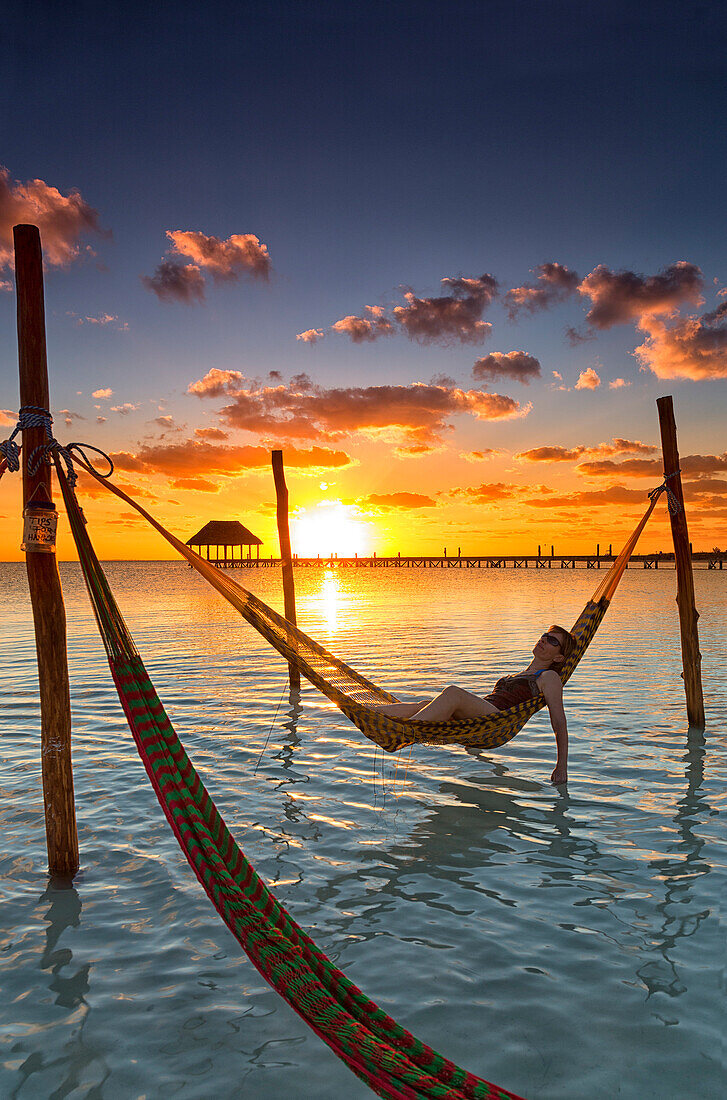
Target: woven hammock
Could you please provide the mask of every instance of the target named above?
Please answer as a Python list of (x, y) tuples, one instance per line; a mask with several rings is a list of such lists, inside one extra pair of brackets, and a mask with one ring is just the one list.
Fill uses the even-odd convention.
[(140, 755), (163, 810), (186, 857), (212, 903), (262, 976), (330, 1047), (377, 1095), (402, 1100), (449, 1098), (453, 1100), (522, 1100), (516, 1094), (499, 1088), (461, 1068), (413, 1036), (373, 1002), (337, 968), (298, 925), (261, 880), (230, 833), (179, 740), (150, 681), (90, 541), (79, 506), (56, 459), (58, 474), (82, 569), (119, 697)]
[[(541, 694), (495, 714), (478, 718), (443, 722), (418, 722), (383, 715), (379, 708), (396, 700), (394, 696), (365, 678), (222, 571), (204, 559), (160, 524), (136, 501), (79, 459), (81, 465), (110, 491), (135, 509), (290, 663), (335, 704), (368, 738), (390, 753), (414, 743), (453, 744), (482, 748), (499, 747), (513, 738), (531, 717), (546, 704)], [(562, 683), (567, 682), (581, 659), (601, 622), (640, 536), (656, 504), (659, 492), (654, 492), (644, 515), (571, 629), (576, 645), (560, 671)]]

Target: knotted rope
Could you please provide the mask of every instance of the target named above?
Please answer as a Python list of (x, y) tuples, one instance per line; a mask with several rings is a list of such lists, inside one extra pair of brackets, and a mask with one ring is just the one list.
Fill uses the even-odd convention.
[(112, 460), (104, 451), (90, 444), (74, 442), (64, 446), (54, 437), (52, 430), (53, 419), (49, 411), (40, 407), (30, 405), (19, 408), (17, 425), (9, 438), (0, 443), (0, 454), (5, 457), (9, 472), (18, 472), (20, 449), (14, 438), (19, 432), (34, 428), (43, 428), (46, 436), (46, 442), (34, 448), (28, 457), (28, 472), (32, 478), (43, 463), (51, 466), (54, 456), (62, 458), (66, 467), (66, 475), (70, 486), (74, 489), (77, 479), (77, 474), (73, 465), (73, 450), (77, 452), (90, 467), (94, 468), (86, 453), (87, 449), (100, 455), (108, 462), (109, 470), (103, 477), (110, 477), (114, 469)]
[(681, 471), (677, 470), (669, 474), (665, 474), (663, 483), (648, 493), (648, 497), (655, 502), (661, 493), (665, 492), (667, 496), (668, 509), (671, 515), (677, 515), (682, 509), (677, 497), (669, 487), (667, 483), (670, 479), (677, 476)]

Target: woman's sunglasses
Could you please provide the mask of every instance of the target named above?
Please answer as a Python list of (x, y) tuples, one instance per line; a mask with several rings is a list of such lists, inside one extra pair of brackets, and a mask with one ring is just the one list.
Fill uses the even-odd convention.
[(550, 645), (554, 645), (561, 646), (561, 642), (559, 637), (552, 633), (546, 632), (541, 636), (541, 640), (547, 641)]

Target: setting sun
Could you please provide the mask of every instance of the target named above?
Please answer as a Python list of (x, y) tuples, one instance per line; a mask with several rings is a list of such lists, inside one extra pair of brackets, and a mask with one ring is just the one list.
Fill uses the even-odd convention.
[(332, 554), (342, 557), (352, 557), (356, 554), (365, 556), (371, 553), (372, 537), (371, 525), (361, 521), (355, 509), (338, 501), (320, 503), (308, 509), (300, 509), (291, 521), (292, 551), (300, 557), (326, 557)]

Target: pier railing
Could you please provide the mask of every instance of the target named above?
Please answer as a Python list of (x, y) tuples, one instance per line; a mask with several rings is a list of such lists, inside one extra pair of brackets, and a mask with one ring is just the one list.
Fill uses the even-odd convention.
[[(552, 555), (476, 555), (442, 556), (398, 554), (394, 556), (348, 557), (329, 556), (299, 557), (293, 554), (291, 566), (301, 568), (366, 568), (385, 569), (408, 568), (452, 569), (595, 569), (608, 568), (615, 559), (615, 555), (582, 555), (574, 554)], [(282, 563), (280, 558), (262, 556), (258, 559), (209, 559), (220, 568), (236, 568), (251, 569), (281, 567)], [(674, 553), (654, 553), (631, 556), (631, 567), (641, 564), (644, 569), (675, 568)], [(692, 563), (705, 565), (707, 569), (723, 569), (727, 553), (693, 552)]]

